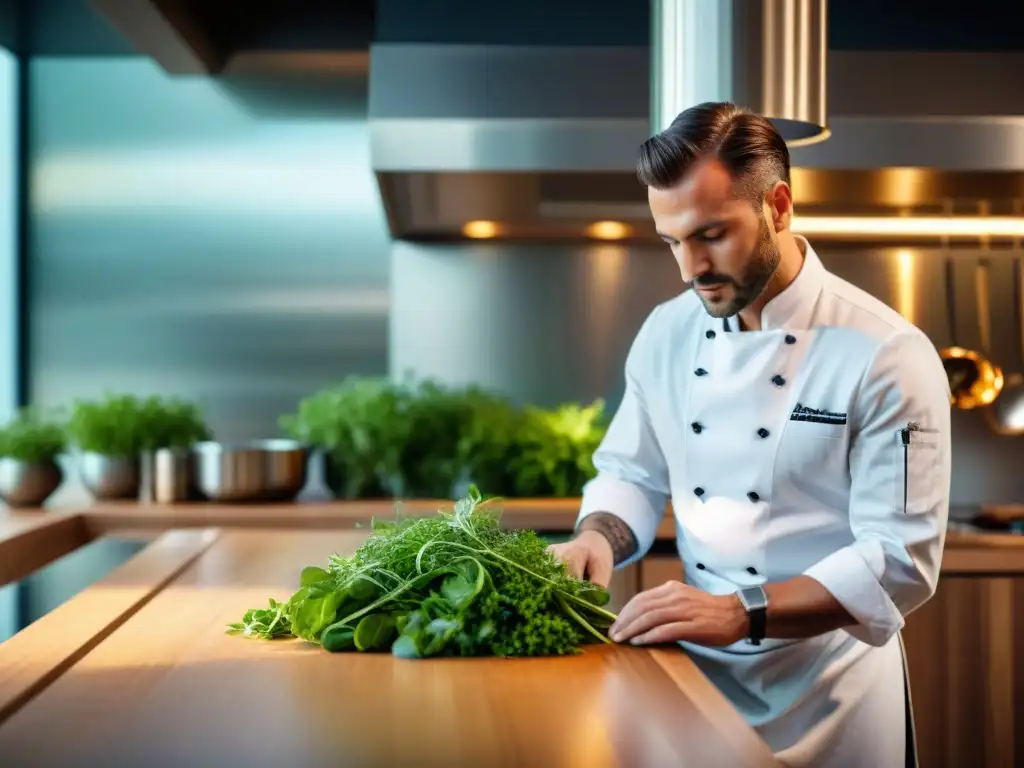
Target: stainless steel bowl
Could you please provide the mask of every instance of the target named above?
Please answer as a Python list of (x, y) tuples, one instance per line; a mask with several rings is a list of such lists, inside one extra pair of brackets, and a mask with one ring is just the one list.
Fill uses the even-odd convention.
[(86, 488), (95, 499), (106, 500), (138, 499), (140, 494), (141, 472), (140, 459), (136, 457), (125, 458), (108, 456), (96, 453), (86, 452), (81, 456), (80, 473), (82, 481)]
[(281, 502), (293, 500), (306, 486), (310, 449), (292, 440), (266, 440), (227, 446), (217, 442), (198, 443), (194, 448), (196, 477), (196, 484), (200, 493), (209, 500), (221, 502)]
[(20, 508), (41, 507), (61, 484), (63, 480), (62, 468), (55, 461), (25, 462), (6, 457), (0, 460), (0, 496), (9, 507)]

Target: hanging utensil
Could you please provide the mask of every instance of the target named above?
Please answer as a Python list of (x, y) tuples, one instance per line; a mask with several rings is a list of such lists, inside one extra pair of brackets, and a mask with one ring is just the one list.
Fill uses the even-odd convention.
[[(1004, 384), (1003, 372), (980, 352), (956, 344), (957, 330), (955, 308), (955, 266), (952, 259), (946, 259), (946, 283), (948, 320), (955, 345), (939, 350), (951, 392), (951, 405), (966, 410), (989, 405), (998, 398)], [(987, 262), (979, 262), (975, 269), (974, 280), (977, 297), (977, 309), (982, 350), (988, 350), (990, 346), (989, 275)]]
[[(1018, 436), (1024, 434), (1024, 373), (1018, 372), (1007, 376), (1003, 390), (997, 401), (984, 412), (990, 427), (998, 434), (1009, 436)], [(1013, 296), (1018, 342), (1020, 347), (1018, 365), (1024, 365), (1024, 268), (1019, 257), (1015, 255), (1013, 263)], [(1015, 201), (1015, 215), (1020, 215), (1022, 210), (1021, 201)], [(1014, 252), (1019, 252), (1021, 242), (1019, 238), (1014, 238)]]
[[(956, 313), (956, 281), (955, 262), (948, 255), (948, 236), (943, 236), (943, 248), (947, 254), (945, 265), (947, 318), (952, 345), (939, 351), (946, 373), (951, 395), (951, 406), (966, 410), (991, 404), (999, 395), (1003, 385), (1003, 373), (978, 351), (961, 346), (956, 342), (959, 335)], [(974, 283), (979, 332), (982, 349), (986, 351), (990, 348), (990, 324), (991, 320), (989, 303), (988, 263), (980, 260), (974, 271)], [(953, 200), (945, 200), (944, 205), (946, 215), (953, 215)]]

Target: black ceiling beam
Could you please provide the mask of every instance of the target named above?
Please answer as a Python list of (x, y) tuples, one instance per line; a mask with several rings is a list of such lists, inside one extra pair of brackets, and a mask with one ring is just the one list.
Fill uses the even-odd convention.
[(91, 6), (108, 20), (132, 45), (138, 52), (153, 59), (169, 73), (176, 75), (208, 75), (220, 73), (228, 59), (228, 51), (216, 43), (198, 19), (182, 3), (171, 0), (90, 0)]

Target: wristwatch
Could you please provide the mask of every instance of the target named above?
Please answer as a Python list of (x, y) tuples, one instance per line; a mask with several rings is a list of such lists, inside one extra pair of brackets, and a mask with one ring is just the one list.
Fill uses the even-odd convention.
[(750, 634), (748, 642), (753, 645), (759, 645), (766, 635), (766, 624), (768, 600), (766, 591), (760, 586), (752, 586), (740, 590), (736, 593), (748, 616), (750, 627)]

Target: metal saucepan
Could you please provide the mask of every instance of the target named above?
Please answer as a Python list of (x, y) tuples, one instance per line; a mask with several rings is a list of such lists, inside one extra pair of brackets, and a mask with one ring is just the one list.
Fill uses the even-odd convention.
[[(951, 336), (954, 340), (954, 345), (939, 351), (947, 376), (951, 393), (951, 404), (955, 407), (967, 410), (990, 405), (999, 397), (1004, 385), (1003, 372), (981, 352), (956, 345), (957, 330), (955, 310), (955, 265), (951, 258), (946, 260), (947, 313)], [(988, 279), (988, 263), (980, 262), (975, 269), (975, 284), (981, 345), (983, 351), (990, 348), (991, 321)]]
[(293, 500), (303, 489), (307, 480), (307, 470), (310, 451), (308, 447), (291, 440), (267, 440), (226, 446), (216, 442), (199, 443), (194, 447), (196, 479), (196, 485), (200, 493), (209, 500), (220, 502), (281, 502)]

